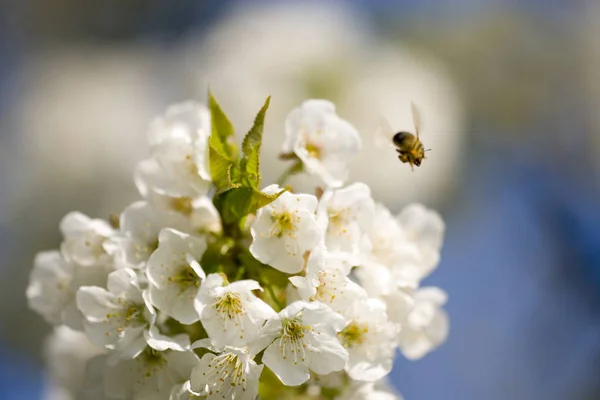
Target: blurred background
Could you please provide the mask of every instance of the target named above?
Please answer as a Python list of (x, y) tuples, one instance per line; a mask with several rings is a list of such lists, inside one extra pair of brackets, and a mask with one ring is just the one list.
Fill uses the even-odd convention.
[[(59, 246), (58, 221), (71, 209), (104, 219), (138, 197), (131, 179), (134, 164), (146, 155), (145, 130), (150, 119), (171, 103), (190, 98), (205, 100), (208, 84), (242, 135), (267, 95), (273, 96), (267, 120), (262, 166), (269, 181), (281, 166), (277, 158), (286, 113), (306, 98), (317, 97), (335, 101), (339, 114), (360, 129), (365, 148), (351, 168), (351, 178), (369, 183), (376, 198), (395, 211), (414, 200), (440, 210), (448, 225), (440, 268), (425, 282), (440, 286), (450, 294), (451, 337), (440, 349), (414, 363), (399, 356), (390, 380), (408, 400), (432, 399), (463, 400), (590, 400), (600, 398), (600, 3), (596, 0), (360, 0), (349, 1), (121, 0), (4, 0), (0, 2), (0, 383), (0, 399), (42, 399), (44, 389), (43, 346), (50, 327), (26, 306), (25, 291), (34, 253)], [(419, 104), (425, 117), (421, 140), (432, 149), (423, 165), (414, 171), (374, 145), (371, 137), (381, 113), (398, 129), (411, 129), (409, 101)], [(309, 179), (297, 179), (293, 185), (310, 185)]]

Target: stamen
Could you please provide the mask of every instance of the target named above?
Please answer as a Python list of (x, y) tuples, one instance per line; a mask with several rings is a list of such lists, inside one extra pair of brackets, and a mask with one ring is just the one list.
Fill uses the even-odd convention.
[(353, 321), (345, 327), (342, 331), (338, 333), (338, 337), (340, 341), (344, 347), (348, 348), (360, 345), (366, 340), (366, 335), (368, 332), (368, 326), (365, 324), (361, 324)]

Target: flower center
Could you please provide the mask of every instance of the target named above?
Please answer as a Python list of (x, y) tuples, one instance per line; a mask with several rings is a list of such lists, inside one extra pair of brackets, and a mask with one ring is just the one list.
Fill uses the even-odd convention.
[(175, 211), (185, 215), (189, 215), (192, 213), (193, 209), (192, 203), (192, 199), (188, 197), (181, 197), (177, 198), (170, 199), (170, 207)]
[(280, 213), (273, 213), (271, 216), (273, 223), (270, 233), (270, 235), (280, 238), (284, 233), (288, 232), (293, 238), (294, 224), (294, 219), (290, 212), (282, 212)]
[(242, 301), (238, 293), (228, 292), (220, 298), (217, 302), (215, 307), (220, 314), (225, 316), (230, 319), (234, 319), (235, 318), (244, 312)]
[(171, 283), (177, 283), (184, 289), (191, 287), (196, 287), (196, 288), (200, 286), (201, 279), (196, 273), (191, 266), (187, 265), (182, 268), (180, 273), (176, 275), (168, 277), (168, 281)]
[(310, 142), (306, 142), (305, 148), (307, 152), (311, 158), (320, 159), (321, 157), (321, 148), (318, 146)]
[(287, 359), (288, 356), (293, 357), (293, 363), (297, 364), (299, 360), (303, 363), (306, 359), (306, 344), (304, 343), (305, 331), (311, 327), (303, 325), (302, 321), (300, 317), (295, 318), (286, 320), (283, 321), (283, 328), (282, 335), (279, 341), (279, 349), (282, 355), (283, 359)]
[(107, 254), (103, 246), (103, 245), (107, 238), (98, 235), (92, 234), (88, 234), (84, 241), (85, 247), (89, 249), (90, 253), (96, 258), (98, 258), (104, 254)]
[(135, 323), (142, 324), (146, 323), (144, 315), (144, 309), (143, 305), (131, 303), (125, 312), (125, 321), (129, 324), (133, 324)]
[[(110, 320), (114, 320), (115, 325), (117, 325), (116, 330), (117, 334), (119, 334), (132, 325), (142, 325), (146, 324), (146, 319), (144, 313), (144, 305), (134, 303), (119, 299), (117, 303), (119, 305), (123, 304), (119, 309), (112, 313), (107, 313), (105, 317)], [(106, 332), (109, 337), (112, 333), (110, 332)]]
[(329, 274), (325, 271), (319, 271), (318, 276), (319, 285), (316, 288), (316, 292), (314, 296), (310, 299), (311, 301), (318, 300), (322, 302), (329, 303), (333, 302), (337, 294), (337, 288), (332, 285), (332, 278), (336, 277), (335, 273), (331, 273)]
[(141, 362), (142, 366), (139, 370), (144, 378), (150, 378), (154, 372), (161, 369), (166, 365), (166, 361), (162, 354), (158, 351), (147, 346), (146, 348), (138, 358), (137, 357), (138, 362)]
[(366, 335), (368, 332), (368, 327), (366, 324), (362, 324), (355, 322), (350, 322), (342, 331), (338, 333), (338, 337), (344, 347), (348, 348), (360, 345), (366, 340)]
[(337, 208), (329, 207), (328, 212), (329, 224), (330, 230), (336, 230), (338, 234), (347, 233), (346, 225), (348, 224), (348, 210), (344, 208), (340, 209), (335, 209)]

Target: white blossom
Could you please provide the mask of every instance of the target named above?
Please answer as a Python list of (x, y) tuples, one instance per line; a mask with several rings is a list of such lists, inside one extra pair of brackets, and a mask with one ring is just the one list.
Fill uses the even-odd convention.
[(309, 301), (318, 301), (328, 305), (336, 312), (341, 312), (351, 306), (357, 298), (366, 298), (367, 294), (365, 290), (347, 277), (351, 269), (356, 263), (356, 259), (346, 253), (340, 252), (334, 252), (330, 253), (322, 246), (318, 246), (311, 253), (307, 261), (306, 276), (294, 276), (289, 278), (293, 285), (298, 288), (298, 292), (302, 300)]
[[(175, 385), (180, 385), (189, 379), (192, 370), (198, 362), (198, 357), (191, 351), (157, 351), (148, 347), (134, 359), (128, 360), (121, 360), (115, 365), (108, 363), (104, 355), (91, 360), (87, 370), (88, 380), (94, 383), (107, 398), (118, 400), (164, 400), (169, 399)], [(96, 389), (89, 385), (90, 390)], [(87, 395), (81, 398), (87, 400)]]
[(330, 251), (340, 250), (355, 254), (359, 254), (363, 237), (370, 228), (375, 212), (375, 205), (369, 187), (363, 183), (355, 183), (347, 187), (336, 190), (328, 190), (322, 196), (319, 202), (317, 213), (319, 221), (326, 226), (325, 242)]
[(26, 294), (28, 299), (29, 306), (39, 314), (48, 322), (55, 325), (64, 324), (75, 330), (83, 330), (82, 316), (76, 305), (76, 292), (80, 286), (89, 285), (104, 286), (111, 269), (104, 266), (83, 267), (76, 264), (67, 262), (58, 251), (47, 251), (36, 254), (34, 264)]
[(105, 243), (114, 233), (114, 229), (105, 221), (98, 219), (92, 219), (85, 215), (79, 212), (71, 212), (64, 217), (60, 223), (60, 230), (63, 235), (64, 240), (61, 246), (61, 252), (64, 258), (68, 261), (72, 261), (84, 266), (89, 266), (103, 263), (107, 264), (112, 262), (112, 257), (106, 252)]
[(179, 213), (171, 212), (162, 212), (152, 207), (145, 201), (138, 201), (128, 206), (121, 215), (120, 220), (120, 235), (113, 237), (108, 245), (115, 256), (117, 264), (122, 267), (141, 268), (158, 245), (159, 234), (162, 229), (168, 227), (184, 232), (188, 233), (192, 230), (189, 219)]
[(422, 279), (430, 273), (437, 264), (443, 231), (443, 223), (437, 214), (425, 210), (418, 206), (411, 206), (396, 219), (386, 207), (381, 204), (377, 204), (375, 210), (375, 216), (368, 232), (366, 240), (362, 243), (361, 252), (362, 263), (355, 273), (371, 296), (378, 296), (392, 293), (399, 287), (416, 287)]
[[(298, 273), (303, 269), (305, 261), (304, 257), (306, 252), (311, 250), (322, 240), (323, 234), (322, 230), (316, 219), (315, 213), (317, 206), (317, 200), (315, 196), (304, 194), (293, 194), (285, 191), (273, 202), (258, 210), (256, 218), (251, 227), (253, 242), (250, 247), (251, 254), (258, 260), (286, 273)], [(278, 193), (278, 188), (275, 184), (264, 189), (264, 193)]]
[(166, 227), (160, 232), (158, 248), (150, 257), (147, 263), (147, 276), (150, 284), (149, 289), (150, 301), (157, 308), (183, 324), (190, 324), (199, 320), (198, 314), (194, 307), (194, 300), (199, 291), (201, 282), (206, 276), (199, 262), (206, 248), (206, 239), (189, 235)]
[[(361, 142), (355, 129), (336, 115), (334, 104), (324, 100), (308, 100), (288, 115), (284, 153), (327, 184), (325, 189), (317, 188), (316, 195), (294, 193), (275, 184), (263, 188), (265, 194), (279, 194), (274, 201), (245, 216), (256, 201), (256, 186), (250, 187), (246, 169), (227, 168), (232, 187), (246, 188), (229, 196), (211, 183), (207, 143), (211, 130), (209, 110), (203, 105), (191, 102), (176, 104), (152, 122), (148, 135), (152, 156), (138, 164), (134, 180), (144, 200), (130, 204), (112, 224), (72, 211), (59, 224), (64, 237), (60, 250), (37, 254), (27, 291), (29, 305), (51, 323), (59, 326), (49, 344), (50, 381), (45, 393), (47, 400), (256, 400), (258, 396), (273, 397), (272, 386), (277, 385), (277, 396), (331, 397), (336, 400), (399, 400), (384, 380), (391, 370), (397, 347), (411, 360), (422, 357), (443, 342), (448, 334), (448, 318), (443, 308), (447, 295), (437, 288), (419, 288), (421, 281), (438, 265), (445, 227), (440, 215), (418, 204), (410, 204), (395, 218), (384, 205), (374, 203), (369, 186), (358, 182), (342, 188), (350, 157), (359, 150)], [(260, 378), (265, 365), (283, 384)], [(243, 141), (244, 153), (258, 144), (253, 138)], [(238, 217), (221, 223), (221, 215)]]
[(266, 349), (263, 356), (263, 363), (274, 372), (285, 385), (296, 386), (305, 382), (310, 378), (309, 370), (321, 375), (326, 374), (343, 369), (348, 359), (348, 352), (339, 342), (337, 335), (344, 325), (344, 318), (319, 302), (308, 303), (299, 301), (291, 304), (281, 311), (276, 318), (267, 321), (264, 330), (264, 336), (274, 341)]
[(93, 286), (81, 287), (77, 293), (77, 305), (85, 318), (84, 325), (87, 336), (95, 345), (115, 351), (115, 357), (134, 358), (146, 347), (146, 341), (144, 333), (154, 322), (156, 316), (154, 310), (138, 285), (136, 273), (130, 269), (121, 269), (111, 273), (108, 278), (107, 289)]
[(222, 227), (220, 217), (210, 198), (205, 195), (189, 196), (170, 195), (168, 192), (158, 189), (156, 183), (152, 181), (156, 178), (156, 174), (160, 173), (160, 166), (152, 160), (145, 160), (138, 164), (134, 178), (134, 180), (142, 197), (153, 207), (164, 212), (173, 212), (178, 213), (190, 219), (190, 223), (192, 228), (199, 233), (220, 232)]
[(205, 354), (200, 361), (194, 368), (191, 374), (190, 382), (191, 392), (206, 396), (207, 400), (229, 399), (236, 400), (255, 400), (258, 394), (258, 384), (264, 365), (258, 365), (253, 359), (253, 355), (248, 353), (247, 349), (242, 349), (231, 347), (226, 347), (217, 354), (210, 352)]
[(446, 340), (449, 330), (449, 321), (446, 313), (441, 307), (447, 302), (447, 294), (437, 287), (424, 287), (416, 290), (400, 290), (385, 297), (391, 320), (399, 324), (401, 329), (397, 339), (398, 346), (406, 358), (413, 360), (421, 358), (436, 348)]
[(356, 301), (352, 307), (343, 314), (349, 321), (339, 335), (340, 339), (344, 347), (348, 350), (349, 356), (346, 371), (351, 378), (362, 381), (374, 381), (382, 378), (391, 371), (396, 346), (397, 326), (388, 320), (385, 303), (377, 299), (361, 299)]
[(55, 328), (44, 344), (44, 356), (49, 376), (50, 389), (45, 392), (45, 399), (49, 400), (54, 398), (69, 400), (74, 399), (83, 386), (83, 381), (85, 370), (85, 366), (90, 359), (98, 355), (102, 354), (103, 350), (95, 346), (89, 341), (84, 333), (75, 331), (65, 326), (60, 326)]
[(198, 312), (200, 319), (214, 346), (221, 347), (228, 346), (241, 347), (258, 338), (260, 329), (266, 320), (277, 315), (269, 305), (255, 296), (252, 291), (262, 289), (258, 282), (251, 280), (242, 280), (226, 284), (220, 274), (210, 274), (203, 283), (196, 299), (195, 306)]
[(138, 167), (138, 172), (148, 178), (147, 182), (151, 189), (174, 197), (187, 196), (194, 197), (199, 194), (206, 194), (210, 186), (210, 175), (208, 163), (208, 138), (211, 132), (209, 111), (205, 105), (188, 101), (170, 106), (163, 115), (158, 117), (151, 123), (148, 134), (153, 158), (142, 162)]
[(359, 134), (351, 124), (339, 118), (335, 112), (335, 104), (325, 100), (307, 100), (300, 106), (291, 111), (286, 120), (285, 125), (286, 139), (283, 146), (283, 153), (294, 153), (302, 162), (307, 172), (320, 177), (329, 187), (340, 187), (347, 178), (349, 161), (360, 150), (361, 142)]
[(417, 276), (421, 279), (428, 275), (438, 265), (445, 229), (445, 225), (441, 217), (436, 211), (428, 209), (422, 205), (414, 203), (404, 207), (397, 217), (397, 221), (402, 231), (405, 242), (417, 247), (420, 254), (420, 258), (421, 262), (424, 267)]

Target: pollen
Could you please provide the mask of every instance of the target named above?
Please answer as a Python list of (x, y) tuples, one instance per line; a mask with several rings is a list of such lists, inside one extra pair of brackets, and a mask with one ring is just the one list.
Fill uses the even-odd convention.
[(284, 323), (283, 336), (284, 337), (293, 342), (299, 341), (304, 338), (305, 327), (299, 319), (294, 319), (286, 321), (288, 323)]
[(305, 146), (305, 148), (311, 158), (320, 159), (321, 159), (322, 154), (321, 153), (321, 148), (318, 146), (312, 143), (308, 142)]
[(346, 228), (348, 224), (349, 220), (349, 210), (346, 208), (337, 208), (329, 207), (327, 211), (329, 220), (329, 226), (328, 230), (339, 235), (347, 232)]
[(138, 304), (134, 304), (132, 303), (126, 308), (124, 317), (126, 324), (142, 323), (141, 324), (145, 323), (145, 318), (143, 314), (143, 306)]
[(366, 340), (366, 335), (369, 330), (367, 325), (358, 323), (353, 321), (345, 327), (342, 331), (338, 333), (338, 337), (340, 341), (344, 347), (349, 348), (360, 345)]
[(244, 309), (239, 294), (231, 292), (225, 294), (216, 302), (215, 307), (218, 312), (222, 315), (230, 319), (233, 319), (240, 315), (244, 313)]
[(294, 228), (295, 217), (289, 212), (283, 212), (279, 213), (274, 213), (270, 216), (273, 223), (271, 230), (269, 233), (271, 237), (276, 237), (280, 238), (284, 234), (286, 233), (293, 236), (295, 227)]
[(199, 287), (201, 280), (194, 270), (188, 264), (180, 269), (180, 273), (167, 278), (168, 283), (175, 283), (179, 284), (182, 288), (184, 290), (190, 287)]
[(190, 215), (193, 210), (192, 199), (189, 197), (177, 197), (179, 198), (174, 198), (170, 200), (170, 207), (175, 211), (185, 215)]

